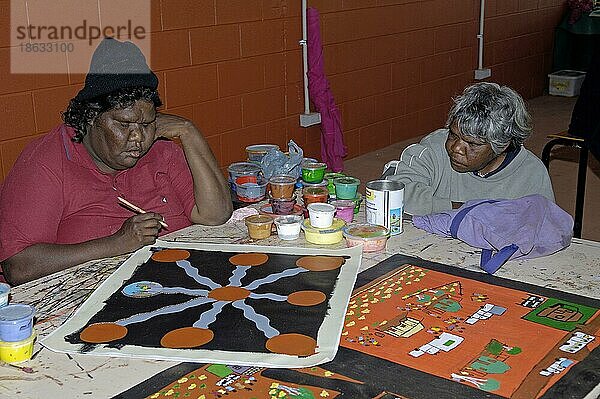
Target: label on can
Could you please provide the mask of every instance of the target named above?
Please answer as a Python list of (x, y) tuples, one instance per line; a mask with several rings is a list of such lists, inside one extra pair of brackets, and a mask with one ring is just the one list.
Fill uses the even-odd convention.
[(366, 217), (367, 223), (379, 225), (383, 226), (389, 229), (391, 235), (400, 234), (402, 230), (403, 199), (404, 189), (404, 184), (400, 182), (388, 180), (376, 180), (367, 183), (365, 195)]

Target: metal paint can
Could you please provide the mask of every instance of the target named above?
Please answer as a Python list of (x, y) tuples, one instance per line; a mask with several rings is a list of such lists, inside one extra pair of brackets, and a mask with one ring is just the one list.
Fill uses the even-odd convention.
[(386, 180), (375, 180), (367, 183), (365, 195), (366, 219), (367, 223), (384, 226), (389, 229), (391, 235), (402, 234), (402, 222), (404, 189), (404, 184), (398, 181)]

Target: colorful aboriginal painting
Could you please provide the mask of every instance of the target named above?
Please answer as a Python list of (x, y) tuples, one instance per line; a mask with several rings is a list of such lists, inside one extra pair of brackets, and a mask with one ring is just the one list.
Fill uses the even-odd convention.
[[(544, 398), (583, 397), (600, 383), (600, 301), (399, 255), (395, 255), (359, 275), (357, 284), (346, 311), (339, 350), (334, 360), (318, 367), (281, 369), (210, 364), (201, 366), (183, 363), (171, 370), (181, 376), (175, 383), (160, 374), (122, 394), (123, 398), (144, 396), (150, 398), (176, 397), (211, 398), (283, 398), (288, 399), (347, 398)], [(147, 387), (165, 386), (159, 390)]]
[(360, 248), (325, 251), (268, 247), (169, 243), (165, 242), (151, 248), (146, 247), (134, 254), (90, 296), (73, 317), (42, 342), (45, 346), (58, 351), (102, 355), (207, 362), (226, 362), (277, 367), (301, 367), (310, 366), (333, 359), (337, 350), (346, 307), (356, 278), (361, 256)]

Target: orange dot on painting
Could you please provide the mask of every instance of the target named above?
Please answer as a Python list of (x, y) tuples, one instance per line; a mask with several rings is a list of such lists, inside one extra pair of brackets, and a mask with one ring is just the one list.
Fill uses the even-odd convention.
[(261, 253), (244, 253), (242, 254), (237, 254), (229, 258), (229, 261), (233, 264), (239, 266), (257, 266), (265, 263), (268, 259), (268, 255)]
[(220, 287), (212, 290), (208, 295), (209, 298), (215, 299), (219, 301), (232, 301), (241, 300), (246, 298), (250, 295), (250, 291), (244, 288), (232, 286), (228, 286), (224, 287)]
[(128, 331), (126, 327), (113, 323), (96, 323), (88, 326), (80, 333), (80, 339), (85, 342), (92, 343), (105, 343), (117, 340), (125, 337)]
[(326, 300), (326, 295), (320, 291), (310, 290), (306, 290), (304, 291), (298, 291), (293, 293), (288, 296), (287, 302), (293, 305), (302, 306), (313, 306), (321, 303)]
[(343, 265), (345, 261), (343, 257), (331, 256), (304, 256), (296, 261), (296, 266), (312, 271), (324, 271), (333, 270), (339, 268)]
[(161, 340), (161, 346), (168, 348), (192, 348), (201, 346), (213, 340), (214, 334), (210, 329), (206, 329), (193, 327), (185, 327), (173, 330), (164, 335)]
[(309, 356), (315, 354), (316, 342), (313, 338), (302, 334), (290, 333), (288, 334), (281, 334), (268, 339), (265, 346), (270, 352), (275, 353), (299, 356)]
[(179, 260), (183, 260), (188, 258), (190, 256), (190, 252), (186, 250), (178, 249), (166, 249), (154, 253), (151, 258), (158, 262), (175, 262)]

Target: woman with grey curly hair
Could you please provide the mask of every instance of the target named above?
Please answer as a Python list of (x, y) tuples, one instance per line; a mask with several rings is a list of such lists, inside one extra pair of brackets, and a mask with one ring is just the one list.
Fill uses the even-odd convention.
[(523, 143), (531, 133), (531, 118), (520, 95), (507, 86), (484, 82), (470, 85), (456, 98), (448, 116), (446, 128), (434, 131), (422, 139), (420, 143), (408, 146), (402, 153), (399, 160), (388, 162), (384, 172), (384, 178), (401, 181), (405, 184), (404, 203), (406, 213), (419, 215), (457, 208), (465, 202), (474, 199), (511, 199), (533, 194), (540, 194), (552, 200), (554, 196), (548, 173), (539, 158), (523, 147)]
[(513, 90), (506, 86), (500, 86), (495, 83), (479, 83), (466, 88), (463, 94), (454, 99), (454, 104), (449, 113), (446, 127), (448, 128), (455, 123), (459, 126), (462, 133), (490, 144), (495, 154), (500, 154), (510, 145), (517, 149), (529, 136), (532, 130), (530, 117), (523, 99)]

